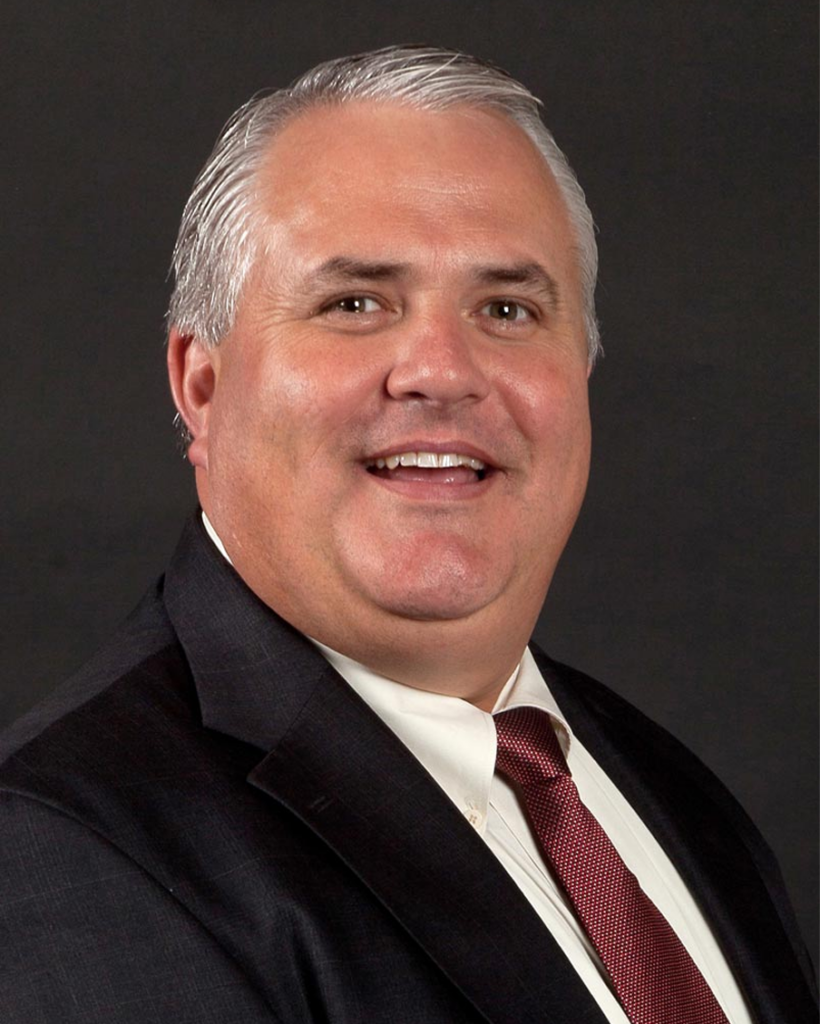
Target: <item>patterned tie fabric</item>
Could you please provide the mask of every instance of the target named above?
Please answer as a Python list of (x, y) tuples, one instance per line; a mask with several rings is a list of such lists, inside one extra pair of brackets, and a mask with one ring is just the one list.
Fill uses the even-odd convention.
[(663, 916), (643, 892), (635, 876), (625, 866), (601, 826), (581, 802), (548, 715), (537, 709), (524, 707), (495, 715), (498, 740), (497, 769), (519, 786), (529, 816), (545, 856), (564, 889), (580, 921), (609, 974), (618, 999), (632, 1024), (728, 1024), (727, 1019), (692, 959)]

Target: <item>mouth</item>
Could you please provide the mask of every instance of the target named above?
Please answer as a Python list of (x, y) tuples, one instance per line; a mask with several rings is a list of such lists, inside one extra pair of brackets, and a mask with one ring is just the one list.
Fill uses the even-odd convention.
[(483, 481), (493, 474), (494, 468), (489, 463), (469, 452), (452, 451), (436, 452), (420, 450), (407, 450), (364, 459), (364, 467), (368, 473), (381, 479), (409, 483), (431, 483), (448, 485), (473, 484)]

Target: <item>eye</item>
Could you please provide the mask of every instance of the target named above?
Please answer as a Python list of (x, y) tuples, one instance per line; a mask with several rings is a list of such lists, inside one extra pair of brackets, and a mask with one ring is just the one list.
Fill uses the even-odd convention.
[(389, 326), (396, 320), (396, 311), (389, 298), (383, 295), (376, 296), (358, 293), (338, 294), (334, 297), (329, 297), (319, 304), (312, 315), (325, 327), (329, 330), (346, 334), (373, 333)]
[(518, 302), (507, 299), (492, 300), (483, 306), (480, 312), (496, 320), (521, 323), (533, 320), (534, 316), (530, 309)]
[(346, 314), (365, 314), (377, 312), (382, 308), (379, 302), (369, 296), (351, 295), (337, 299), (325, 307), (324, 312), (334, 312)]

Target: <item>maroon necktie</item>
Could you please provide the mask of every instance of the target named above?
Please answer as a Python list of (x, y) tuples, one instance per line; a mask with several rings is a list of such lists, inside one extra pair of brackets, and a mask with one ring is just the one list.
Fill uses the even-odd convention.
[(581, 802), (547, 713), (525, 706), (495, 715), (498, 740), (497, 769), (519, 786), (530, 819), (546, 859), (556, 875), (610, 977), (617, 996), (632, 1024), (728, 1024), (727, 1019), (686, 949), (623, 862), (596, 819)]

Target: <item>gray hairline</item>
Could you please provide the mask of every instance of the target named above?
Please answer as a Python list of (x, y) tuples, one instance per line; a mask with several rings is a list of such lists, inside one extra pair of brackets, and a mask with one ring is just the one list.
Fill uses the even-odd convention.
[(576, 177), (539, 115), (540, 101), (508, 74), (467, 55), (432, 48), (392, 47), (372, 53), (330, 61), (310, 70), (288, 88), (257, 95), (239, 108), (226, 124), (187, 201), (173, 255), (175, 282), (168, 315), (169, 324), (208, 347), (215, 347), (233, 327), (244, 283), (260, 252), (261, 235), (257, 205), (257, 176), (272, 141), (292, 119), (316, 107), (367, 100), (384, 101), (435, 112), (460, 105), (503, 115), (523, 130), (541, 155), (557, 183), (573, 228), (580, 274), (589, 365), (593, 364), (602, 350), (593, 300), (597, 273), (597, 250), (593, 220)]

